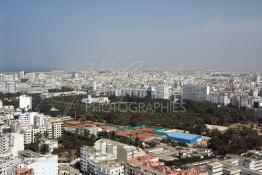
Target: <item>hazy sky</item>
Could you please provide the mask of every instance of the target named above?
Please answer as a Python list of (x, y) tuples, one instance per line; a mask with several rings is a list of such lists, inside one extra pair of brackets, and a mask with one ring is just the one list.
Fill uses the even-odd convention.
[(194, 69), (199, 68), (241, 70), (262, 70), (262, 0), (132, 0), (92, 0), (41, 0), (0, 0), (0, 32), (1, 66), (6, 67), (10, 66), (41, 67), (79, 67), (83, 68), (93, 65), (97, 67), (110, 67), (113, 63), (114, 67), (124, 67), (136, 61), (144, 61), (143, 68), (165, 68), (170, 69), (175, 68), (179, 64), (184, 64), (184, 69)]

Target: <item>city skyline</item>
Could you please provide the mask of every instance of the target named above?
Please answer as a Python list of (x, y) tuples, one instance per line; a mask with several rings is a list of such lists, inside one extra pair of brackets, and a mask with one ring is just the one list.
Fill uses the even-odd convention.
[(28, 1), (0, 1), (0, 56), (1, 60), (0, 65), (1, 71), (37, 69), (70, 68), (77, 68), (86, 69), (90, 67), (109, 69), (113, 67), (117, 69), (122, 69), (135, 62), (141, 61), (145, 64), (140, 69), (149, 70), (173, 70), (182, 65), (183, 70), (208, 69), (236, 71), (259, 71), (262, 63), (262, 16), (261, 12), (262, 1), (203, 1), (107, 1), (78, 1), (73, 3), (69, 1), (46, 1), (42, 2)]
[(29, 0), (0, 0), (0, 175), (262, 175), (262, 68), (262, 0), (102, 0), (47, 0), (43, 1)]

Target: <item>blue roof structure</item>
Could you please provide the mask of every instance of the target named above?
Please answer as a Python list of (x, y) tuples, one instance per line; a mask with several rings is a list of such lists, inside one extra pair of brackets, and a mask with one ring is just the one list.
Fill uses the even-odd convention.
[(181, 142), (189, 144), (193, 144), (198, 142), (203, 139), (202, 138), (202, 136), (201, 135), (197, 135), (184, 133), (176, 132), (178, 133), (171, 134), (167, 134), (167, 138), (174, 141)]

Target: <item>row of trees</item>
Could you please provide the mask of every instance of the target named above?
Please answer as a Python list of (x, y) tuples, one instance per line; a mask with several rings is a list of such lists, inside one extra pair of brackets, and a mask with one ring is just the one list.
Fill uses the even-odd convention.
[[(183, 102), (186, 108), (185, 112), (170, 112), (156, 111), (152, 112), (142, 111), (136, 112), (126, 111), (126, 112), (114, 110), (109, 112), (99, 111), (94, 111), (86, 106), (86, 104), (81, 103), (80, 100), (83, 96), (77, 96), (75, 97), (69, 96), (65, 97), (58, 97), (46, 99), (41, 103), (41, 111), (47, 114), (56, 116), (59, 115), (63, 115), (65, 110), (70, 106), (70, 108), (67, 112), (67, 115), (74, 116), (78, 118), (82, 118), (90, 120), (105, 120), (110, 123), (120, 125), (140, 125), (144, 124), (148, 125), (172, 128), (185, 129), (191, 131), (191, 132), (200, 134), (207, 131), (206, 130), (205, 124), (228, 125), (234, 123), (262, 123), (262, 118), (256, 117), (253, 109), (242, 108), (228, 107), (217, 107), (217, 105), (209, 102), (198, 102), (187, 100)], [(129, 100), (132, 102), (137, 102), (147, 104), (159, 103), (166, 104), (171, 102), (168, 100), (154, 100), (127, 97), (125, 98), (119, 99), (124, 101)], [(53, 106), (59, 110), (54, 112), (49, 109)], [(118, 106), (114, 109), (119, 109)]]
[(213, 130), (210, 134), (212, 138), (209, 142), (209, 143), (208, 147), (212, 149), (216, 155), (223, 155), (232, 153), (235, 154), (239, 154), (247, 152), (247, 150), (254, 149), (258, 148), (262, 146), (262, 136), (258, 135), (258, 131), (255, 130), (250, 128), (244, 127), (245, 128), (235, 129), (229, 129), (227, 132), (223, 134), (217, 130)]

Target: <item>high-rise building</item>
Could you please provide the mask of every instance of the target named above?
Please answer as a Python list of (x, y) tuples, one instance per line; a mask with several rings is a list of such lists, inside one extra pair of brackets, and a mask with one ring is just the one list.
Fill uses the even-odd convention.
[(209, 101), (213, 103), (227, 105), (230, 103), (230, 100), (226, 95), (218, 93), (209, 93), (211, 94), (207, 95), (207, 101)]
[(155, 90), (155, 98), (158, 99), (169, 99), (170, 96), (169, 91), (169, 87), (164, 85), (160, 86), (157, 86)]
[(209, 94), (209, 86), (207, 85), (198, 85), (187, 84), (183, 85), (183, 91), (182, 93), (183, 99), (187, 99), (197, 101), (203, 101), (207, 100), (207, 98)]

